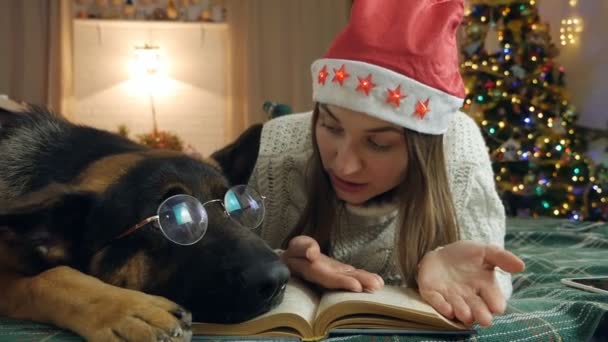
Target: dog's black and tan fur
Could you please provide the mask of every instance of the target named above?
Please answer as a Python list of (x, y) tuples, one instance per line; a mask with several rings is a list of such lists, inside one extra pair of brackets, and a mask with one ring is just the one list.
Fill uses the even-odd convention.
[[(280, 299), (289, 272), (266, 244), (251, 232), (233, 223), (217, 203), (206, 206), (210, 220), (208, 231), (200, 242), (191, 246), (179, 246), (165, 239), (161, 232), (150, 225), (122, 239), (114, 239), (127, 229), (145, 218), (155, 215), (158, 205), (171, 195), (185, 193), (204, 201), (223, 197), (229, 186), (217, 162), (198, 160), (179, 153), (149, 149), (111, 133), (73, 124), (59, 116), (29, 106), (22, 111), (0, 109), (0, 315), (51, 323), (67, 328), (90, 340), (154, 340), (171, 337), (175, 340), (189, 339), (190, 315), (182, 306), (192, 311), (196, 321), (233, 322), (243, 320), (268, 310)], [(236, 159), (227, 149), (227, 154), (219, 153), (215, 155), (224, 165)], [(232, 179), (247, 178), (249, 170), (240, 169), (229, 174)]]

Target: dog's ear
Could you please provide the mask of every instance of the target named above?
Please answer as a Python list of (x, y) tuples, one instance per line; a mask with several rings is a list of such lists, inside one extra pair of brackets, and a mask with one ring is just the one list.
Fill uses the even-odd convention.
[(95, 193), (84, 191), (80, 191), (69, 186), (53, 184), (36, 191), (8, 200), (0, 200), (0, 228), (11, 230), (20, 236), (34, 230), (61, 231), (67, 231), (73, 228), (76, 229), (83, 224), (96, 197)]
[(12, 269), (25, 274), (34, 274), (57, 265), (72, 263), (75, 249), (79, 248), (79, 237), (84, 231), (83, 227), (88, 214), (92, 207), (96, 197), (94, 193), (79, 191), (69, 187), (57, 185), (52, 185), (38, 191), (14, 198), (9, 201), (0, 201), (0, 267)]
[(223, 148), (213, 153), (210, 158), (216, 161), (219, 165), (231, 184), (246, 184), (253, 171), (258, 155), (263, 124), (255, 124), (242, 133), (234, 142)]

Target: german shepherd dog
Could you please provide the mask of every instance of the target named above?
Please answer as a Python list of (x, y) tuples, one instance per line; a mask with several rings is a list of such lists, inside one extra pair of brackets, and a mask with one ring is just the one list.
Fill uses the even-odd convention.
[[(230, 185), (222, 166), (229, 170), (238, 160), (228, 148), (227, 154), (215, 153), (224, 165), (212, 160), (200, 160), (183, 154), (146, 148), (116, 134), (71, 123), (60, 116), (38, 108), (26, 107), (19, 110), (0, 109), (0, 315), (54, 324), (73, 331), (87, 339), (109, 341), (190, 340), (192, 320), (223, 323), (242, 321), (269, 310), (281, 300), (290, 272), (274, 252), (254, 233), (240, 226), (225, 215), (221, 205), (213, 203), (205, 206), (209, 219), (208, 231), (198, 243), (188, 246), (178, 245), (168, 240), (151, 224), (123, 238), (116, 238), (141, 220), (154, 215), (163, 200), (175, 194), (188, 194), (203, 202), (223, 197)], [(231, 179), (247, 178), (251, 170), (233, 169)], [(241, 165), (253, 165), (253, 160), (241, 161)]]

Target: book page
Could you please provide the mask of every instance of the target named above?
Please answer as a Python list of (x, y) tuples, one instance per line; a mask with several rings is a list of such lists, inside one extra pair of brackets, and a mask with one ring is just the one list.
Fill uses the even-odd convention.
[(338, 303), (348, 301), (363, 301), (376, 303), (387, 306), (393, 306), (426, 313), (433, 315), (439, 315), (434, 308), (422, 300), (419, 294), (414, 290), (409, 288), (396, 286), (384, 286), (383, 288), (372, 293), (363, 292), (359, 293), (343, 291), (329, 291), (324, 294), (319, 305), (319, 313), (327, 308)]
[(392, 317), (442, 328), (465, 329), (463, 325), (449, 320), (441, 315), (421, 298), (417, 291), (409, 288), (396, 286), (386, 286), (372, 293), (358, 293), (343, 291), (330, 291), (323, 294), (315, 320), (319, 329), (333, 325), (331, 322), (342, 317), (360, 314), (383, 315)]
[(261, 317), (285, 313), (298, 315), (311, 325), (316, 315), (316, 312), (320, 302), (320, 296), (302, 281), (296, 278), (292, 277), (287, 284), (283, 301), (276, 308), (261, 316)]

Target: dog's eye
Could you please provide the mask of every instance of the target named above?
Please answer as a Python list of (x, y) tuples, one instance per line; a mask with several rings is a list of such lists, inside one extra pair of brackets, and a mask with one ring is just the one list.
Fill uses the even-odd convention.
[(213, 192), (215, 198), (221, 198), (223, 199), (226, 193), (229, 189), (229, 188), (224, 186), (220, 188), (219, 188)]
[(191, 195), (191, 193), (184, 188), (180, 186), (175, 186), (169, 188), (163, 192), (163, 194), (161, 198), (161, 202), (171, 197), (176, 195), (183, 194)]

